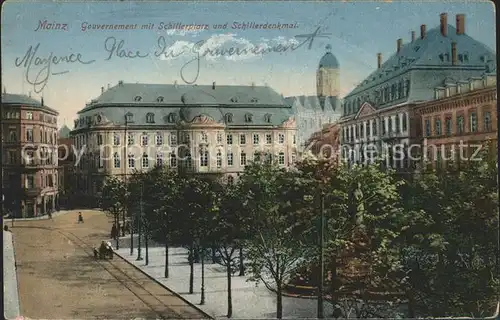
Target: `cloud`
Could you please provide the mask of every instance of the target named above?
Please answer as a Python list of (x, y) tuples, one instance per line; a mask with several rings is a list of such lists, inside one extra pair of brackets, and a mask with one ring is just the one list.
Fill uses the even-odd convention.
[[(217, 34), (213, 35), (209, 38), (199, 47), (198, 51), (201, 54), (208, 53), (203, 57), (208, 61), (217, 61), (222, 59), (230, 61), (238, 61), (261, 57), (263, 53), (269, 52), (265, 49), (268, 49), (280, 45), (285, 46), (296, 45), (300, 43), (294, 38), (286, 38), (281, 36), (271, 39), (261, 38), (258, 43), (252, 43), (250, 40), (236, 36), (236, 34), (228, 33), (226, 34)], [(161, 60), (169, 60), (176, 59), (183, 51), (187, 54), (192, 50), (196, 43), (182, 40), (179, 40), (164, 51), (173, 53), (159, 56)], [(239, 54), (232, 54), (228, 53), (229, 48), (234, 48), (238, 50)]]

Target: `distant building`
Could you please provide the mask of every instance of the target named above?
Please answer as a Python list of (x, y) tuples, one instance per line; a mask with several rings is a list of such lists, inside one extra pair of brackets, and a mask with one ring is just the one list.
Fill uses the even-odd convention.
[[(377, 54), (378, 68), (363, 81), (343, 99), (343, 115), (341, 120), (342, 132), (343, 157), (348, 158), (351, 162), (362, 163), (372, 162), (382, 152), (387, 151), (386, 165), (399, 169), (410, 170), (416, 165), (407, 159), (395, 160), (391, 155), (396, 147), (408, 154), (410, 144), (420, 143), (420, 117), (414, 113), (417, 104), (435, 99), (435, 88), (462, 79), (472, 79), (487, 73), (496, 72), (496, 56), (492, 50), (465, 33), (465, 16), (461, 14), (456, 15), (456, 27), (447, 24), (447, 14), (440, 14), (440, 26), (427, 31), (425, 25), (421, 25), (419, 38), (413, 31), (410, 43), (404, 44), (402, 38), (396, 41), (396, 52), (383, 64), (381, 54)], [(367, 145), (375, 146), (378, 152), (373, 154), (357, 151), (366, 149)]]
[(50, 210), (56, 210), (58, 202), (58, 161), (56, 149), (57, 141), (57, 111), (46, 106), (43, 101), (38, 101), (24, 95), (4, 93), (1, 101), (2, 105), (1, 126), (3, 145), (2, 152), (2, 164), (3, 176), (2, 187), (5, 198), (4, 209), (17, 217), (33, 217), (46, 214)]
[(147, 170), (157, 164), (165, 165), (183, 172), (203, 173), (222, 176), (228, 183), (232, 183), (250, 161), (263, 161), (262, 154), (266, 152), (268, 161), (275, 161), (281, 166), (286, 167), (296, 160), (296, 127), (291, 108), (278, 93), (268, 87), (258, 86), (223, 86), (215, 85), (135, 84), (121, 82), (105, 91), (103, 86), (101, 95), (80, 111), (71, 135), (74, 144), (78, 150), (85, 148), (85, 152), (80, 163), (76, 167), (77, 189), (95, 196), (106, 175), (125, 176), (136, 170)]
[(65, 125), (59, 130), (58, 148), (59, 164), (59, 187), (60, 205), (66, 208), (70, 207), (70, 203), (78, 200), (71, 196), (77, 193), (75, 189), (76, 181), (75, 176), (75, 171), (76, 157), (74, 153), (72, 141), (70, 134), (71, 130)]
[(422, 143), (425, 148), (424, 158), (429, 166), (439, 169), (443, 168), (445, 164), (450, 164), (463, 158), (462, 160), (468, 159), (473, 156), (478, 148), (489, 148), (491, 156), (497, 154), (497, 89), (496, 74), (486, 74), (481, 77), (471, 78), (464, 81), (448, 82), (444, 86), (435, 88), (435, 99), (424, 103), (418, 104), (415, 110), (421, 118), (421, 131), (423, 135)]
[(309, 139), (306, 143), (308, 149), (313, 155), (317, 156), (321, 156), (328, 159), (335, 159), (335, 161), (339, 161), (340, 149), (340, 126), (337, 124), (326, 124), (322, 130), (314, 133)]
[(317, 71), (316, 78), (316, 82), (317, 94), (313, 96), (300, 96), (288, 97), (284, 99), (293, 107), (296, 118), (297, 126), (297, 140), (299, 151), (303, 151), (306, 146), (306, 142), (310, 138), (312, 134), (322, 129), (325, 124), (333, 123), (337, 121), (341, 115), (339, 95), (340, 89), (340, 66), (337, 59), (331, 52), (331, 45), (326, 46), (327, 51), (320, 60)]

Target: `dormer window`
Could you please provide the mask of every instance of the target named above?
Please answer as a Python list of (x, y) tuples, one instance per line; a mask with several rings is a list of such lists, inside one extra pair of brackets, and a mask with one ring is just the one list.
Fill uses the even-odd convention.
[(480, 61), (483, 62), (485, 62), (485, 56), (484, 55), (480, 57)]
[(163, 96), (159, 96), (157, 99), (157, 102), (163, 102), (164, 101), (164, 97)]
[(414, 49), (415, 52), (418, 52), (420, 48), (420, 46), (415, 46)]
[(247, 113), (245, 116), (245, 122), (249, 123), (252, 122), (252, 114)]
[(167, 121), (170, 123), (175, 123), (176, 121), (176, 115), (174, 113), (170, 113), (167, 118)]
[(462, 54), (458, 54), (458, 59), (461, 63), (462, 62), (464, 61), (463, 56)]
[(442, 63), (444, 60), (444, 56), (441, 52), (441, 54), (439, 54), (439, 58)]
[(134, 99), (134, 101), (139, 102), (143, 99), (142, 98), (141, 96), (136, 96)]
[(464, 53), (463, 56), (464, 62), (468, 62), (469, 61), (469, 57), (468, 53)]
[(232, 123), (233, 121), (233, 115), (230, 113), (229, 113), (225, 115), (225, 119), (227, 123)]
[(264, 118), (266, 123), (270, 123), (271, 121), (271, 114), (265, 114)]
[(129, 123), (129, 122), (133, 122), (133, 114), (129, 112), (129, 113), (126, 114), (125, 119), (126, 117), (126, 122)]
[(252, 98), (251, 101), (253, 103), (257, 103), (258, 101), (258, 99), (256, 98)]
[(149, 123), (154, 123), (154, 114), (152, 113), (148, 113), (146, 116), (146, 122)]
[(234, 103), (238, 102), (238, 98), (236, 97), (234, 97), (229, 100)]
[(102, 116), (101, 115), (97, 115), (96, 118), (96, 122), (99, 123), (102, 121)]

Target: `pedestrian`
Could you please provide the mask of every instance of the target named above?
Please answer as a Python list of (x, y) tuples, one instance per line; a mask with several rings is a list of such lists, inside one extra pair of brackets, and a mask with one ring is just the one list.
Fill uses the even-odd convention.
[(83, 213), (79, 212), (78, 217), (78, 223), (84, 223), (82, 214)]
[(51, 219), (52, 219), (52, 212), (50, 209), (48, 212), (48, 218)]
[(117, 223), (114, 223), (111, 229), (111, 237), (112, 239), (116, 238), (117, 231), (116, 224)]

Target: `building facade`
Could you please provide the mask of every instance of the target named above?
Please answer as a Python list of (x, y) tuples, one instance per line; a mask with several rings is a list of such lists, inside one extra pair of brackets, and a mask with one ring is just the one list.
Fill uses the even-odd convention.
[(434, 99), (436, 87), (443, 86), (461, 79), (471, 79), (496, 71), (496, 56), (491, 49), (467, 35), (465, 31), (465, 16), (461, 14), (456, 15), (456, 27), (447, 24), (447, 14), (443, 12), (440, 16), (439, 26), (428, 31), (425, 25), (421, 25), (419, 38), (414, 31), (408, 44), (404, 44), (402, 39), (396, 40), (396, 51), (386, 62), (382, 63), (382, 55), (377, 53), (377, 69), (365, 79), (343, 99), (341, 124), (342, 128), (342, 157), (353, 163), (364, 163), (373, 162), (376, 158), (384, 157), (387, 165), (402, 170), (413, 170), (416, 164), (405, 156), (394, 157), (394, 153), (403, 154), (415, 151), (407, 146), (420, 143), (420, 120), (414, 109), (417, 104)]
[(3, 209), (16, 217), (33, 217), (45, 214), (50, 210), (56, 210), (58, 202), (58, 168), (57, 145), (57, 120), (58, 112), (46, 106), (42, 98), (41, 102), (24, 95), (4, 93), (2, 97), (2, 118), (1, 125), (3, 145), (2, 152), (2, 160), (3, 177), (2, 186), (5, 199)]
[(445, 86), (435, 88), (435, 100), (417, 105), (416, 112), (421, 118), (422, 145), (424, 165), (438, 169), (442, 169), (447, 165), (455, 163), (460, 165), (461, 162), (479, 157), (479, 151), (488, 148), (492, 157), (498, 153), (497, 144), (497, 99), (496, 74), (486, 74), (481, 77), (473, 78), (453, 83), (449, 82)]
[(76, 167), (77, 189), (84, 190), (90, 195), (96, 195), (106, 175), (125, 176), (137, 170), (147, 170), (156, 164), (169, 166), (183, 172), (211, 174), (222, 177), (231, 184), (250, 161), (273, 161), (284, 168), (296, 160), (296, 126), (291, 108), (278, 93), (268, 87), (256, 86), (237, 86), (199, 85), (130, 84), (121, 81), (106, 91), (102, 87), (102, 94), (80, 111), (71, 135), (76, 149), (84, 151), (80, 161)]
[(293, 107), (297, 125), (297, 144), (300, 152), (305, 150), (308, 140), (314, 133), (322, 130), (324, 125), (336, 122), (341, 116), (339, 93), (340, 91), (340, 66), (336, 57), (332, 54), (330, 44), (326, 48), (326, 52), (320, 60), (316, 74), (316, 96), (300, 96), (288, 97), (284, 99)]
[(73, 196), (79, 192), (75, 188), (76, 183), (75, 172), (76, 156), (74, 152), (72, 140), (70, 136), (71, 131), (65, 124), (59, 131), (58, 136), (59, 176), (58, 174), (59, 180), (58, 184), (59, 188), (59, 202), (60, 206), (66, 209), (72, 208), (78, 206), (78, 198)]

